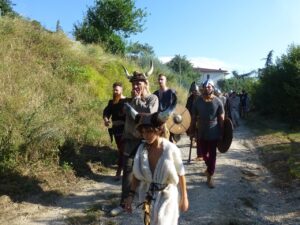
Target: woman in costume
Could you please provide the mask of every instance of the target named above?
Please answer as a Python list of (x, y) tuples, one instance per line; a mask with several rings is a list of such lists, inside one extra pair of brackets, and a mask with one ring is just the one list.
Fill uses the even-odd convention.
[(145, 224), (158, 225), (174, 225), (178, 224), (179, 210), (184, 212), (188, 210), (189, 204), (187, 194), (184, 165), (181, 158), (181, 153), (177, 146), (161, 136), (163, 129), (163, 125), (167, 118), (166, 115), (162, 115), (162, 113), (156, 113), (152, 114), (144, 115), (139, 114), (136, 119), (138, 122), (137, 128), (145, 141), (139, 146), (134, 160), (133, 171), (133, 179), (131, 184), (131, 188), (129, 196), (125, 202), (125, 209), (130, 212), (132, 211), (132, 202), (136, 193), (138, 192), (139, 200), (143, 202), (145, 214), (144, 221)]

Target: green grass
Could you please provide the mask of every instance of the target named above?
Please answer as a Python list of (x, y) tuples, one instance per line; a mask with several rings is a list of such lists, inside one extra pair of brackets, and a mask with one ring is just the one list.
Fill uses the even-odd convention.
[(261, 117), (261, 116), (254, 114), (253, 113), (247, 120), (247, 124), (254, 132), (256, 136), (256, 141), (258, 146), (262, 153), (264, 161), (271, 171), (278, 176), (278, 178), (284, 182), (289, 183), (293, 180), (300, 180), (300, 128), (290, 128), (288, 124), (282, 123), (283, 122)]
[[(84, 146), (88, 146), (92, 149), (99, 149), (101, 166), (97, 169), (105, 173), (106, 169), (111, 170), (116, 160), (116, 146), (110, 143), (108, 134), (102, 120), (102, 111), (111, 97), (112, 91), (112, 82), (121, 81), (124, 86), (124, 92), (126, 96), (130, 96), (131, 85), (125, 75), (121, 65), (125, 65), (129, 72), (136, 70), (144, 71), (150, 68), (141, 68), (127, 59), (105, 53), (99, 45), (83, 45), (78, 42), (71, 40), (62, 32), (54, 33), (46, 30), (39, 23), (20, 18), (12, 18), (0, 17), (0, 173), (5, 174), (17, 172), (21, 176), (28, 173), (24, 170), (24, 165), (28, 165), (28, 171), (37, 176), (44, 173), (35, 173), (35, 164), (41, 162), (66, 175), (70, 176), (70, 171), (73, 170), (75, 175), (91, 171), (88, 165), (92, 157), (82, 158), (81, 150)], [(176, 80), (170, 81), (170, 87), (177, 89), (179, 102), (185, 103), (186, 91), (176, 85)], [(150, 78), (151, 91), (157, 90), (157, 69)]]

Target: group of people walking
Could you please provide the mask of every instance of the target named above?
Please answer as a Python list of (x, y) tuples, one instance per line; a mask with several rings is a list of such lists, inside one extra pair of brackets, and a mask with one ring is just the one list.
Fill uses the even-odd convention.
[[(131, 75), (125, 70), (128, 77), (132, 85), (131, 94), (131, 98), (125, 98), (122, 93), (122, 84), (118, 83), (113, 83), (113, 99), (109, 101), (103, 112), (103, 116), (104, 124), (108, 127), (112, 124), (111, 129), (117, 145), (119, 154), (118, 167), (116, 174), (117, 179), (121, 176), (121, 170), (123, 170), (122, 181), (122, 191), (119, 206), (111, 211), (111, 215), (115, 216), (124, 211), (131, 211), (132, 199), (137, 193), (139, 198), (143, 203), (145, 218), (145, 224), (176, 224), (179, 216), (179, 209), (185, 212), (188, 208), (188, 201), (186, 185), (184, 174), (185, 172), (180, 151), (176, 145), (168, 140), (172, 140), (172, 134), (168, 130), (165, 123), (177, 103), (177, 97), (175, 91), (166, 86), (167, 79), (165, 75), (160, 74), (158, 78), (159, 89), (153, 95), (149, 89), (149, 83), (148, 79), (153, 69), (152, 67), (149, 72), (143, 73), (136, 71)], [(176, 188), (179, 183), (180, 191)], [(177, 201), (180, 195), (180, 202)]]
[[(124, 97), (122, 91), (122, 84), (117, 82), (113, 84), (113, 99), (109, 101), (103, 112), (104, 125), (110, 128), (117, 145), (119, 156), (116, 177), (122, 179), (122, 191), (119, 206), (111, 211), (111, 215), (115, 216), (124, 211), (132, 212), (132, 203), (135, 196), (143, 203), (145, 224), (178, 224), (179, 210), (184, 211), (188, 210), (189, 204), (185, 176), (185, 170), (180, 151), (166, 125), (167, 120), (176, 106), (177, 98), (175, 91), (167, 87), (167, 78), (163, 73), (158, 76), (159, 89), (152, 94), (149, 89), (148, 77), (153, 71), (152, 65), (150, 71), (146, 73), (135, 71), (131, 76), (125, 68), (123, 68), (132, 85), (130, 98)], [(186, 107), (191, 113), (191, 125), (187, 132), (191, 139), (195, 139), (197, 144), (197, 156), (203, 159), (206, 165), (205, 174), (207, 178), (207, 184), (209, 188), (214, 188), (213, 177), (215, 171), (217, 142), (223, 137), (223, 124), (225, 116), (225, 104), (220, 97), (215, 96), (216, 90), (213, 81), (209, 79), (199, 87), (196, 83), (192, 84)]]

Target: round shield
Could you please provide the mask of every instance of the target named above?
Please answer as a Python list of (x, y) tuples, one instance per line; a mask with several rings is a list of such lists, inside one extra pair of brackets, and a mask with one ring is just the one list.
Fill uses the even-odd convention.
[(189, 112), (184, 106), (177, 104), (172, 114), (169, 118), (166, 123), (167, 127), (171, 133), (177, 134), (181, 134), (185, 132), (189, 127), (191, 122), (191, 117)]
[(229, 118), (225, 118), (224, 123), (224, 135), (222, 139), (222, 140), (217, 143), (217, 147), (219, 151), (219, 152), (223, 153), (227, 152), (231, 145), (233, 137), (233, 126), (231, 120)]

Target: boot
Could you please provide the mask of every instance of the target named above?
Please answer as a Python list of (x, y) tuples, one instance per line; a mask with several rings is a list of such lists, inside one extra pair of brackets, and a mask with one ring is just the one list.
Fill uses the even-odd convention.
[(215, 186), (214, 187), (213, 176), (209, 174), (207, 176), (207, 184), (209, 188), (214, 188)]

